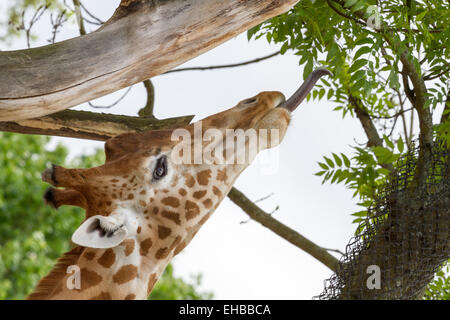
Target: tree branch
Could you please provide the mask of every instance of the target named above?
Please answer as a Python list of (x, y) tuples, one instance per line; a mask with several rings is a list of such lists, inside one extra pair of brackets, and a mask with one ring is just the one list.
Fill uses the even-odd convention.
[(189, 67), (170, 70), (164, 73), (165, 74), (187, 71), (201, 71), (219, 69), (238, 67), (247, 65), (255, 63), (272, 58), (280, 54), (280, 51), (279, 51), (269, 55), (251, 60), (233, 64), (220, 65), (203, 67)]
[(315, 244), (294, 230), (283, 224), (262, 210), (237, 189), (233, 187), (228, 194), (229, 199), (242, 209), (242, 210), (254, 220), (258, 222), (292, 244), (311, 255), (336, 273), (339, 263), (338, 259), (328, 253), (327, 249), (321, 247)]
[[(100, 29), (90, 34), (50, 45), (26, 50), (0, 52), (0, 121), (16, 121), (34, 118), (57, 112), (86, 102), (161, 74), (213, 48), (231, 38), (272, 17), (280, 14), (291, 8), (298, 0), (262, 0), (258, 1), (222, 0), (142, 0), (129, 2), (123, 1), (112, 17)], [(70, 61), (70, 72), (66, 71)]]
[(66, 110), (57, 113), (38, 118), (13, 122), (0, 122), (0, 131), (16, 132), (27, 134), (35, 134), (76, 138), (105, 141), (119, 134), (131, 132), (137, 132), (149, 130), (170, 129), (188, 125), (194, 116), (188, 116), (159, 120), (152, 118), (148, 118), (127, 116), (83, 111)]

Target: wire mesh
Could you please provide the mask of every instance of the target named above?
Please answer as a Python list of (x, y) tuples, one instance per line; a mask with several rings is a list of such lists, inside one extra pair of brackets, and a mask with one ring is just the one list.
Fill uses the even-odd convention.
[[(417, 184), (413, 178), (417, 165), (419, 148), (413, 148), (399, 159), (397, 168), (382, 188), (372, 206), (368, 210), (368, 215), (359, 225), (359, 234), (351, 239), (346, 247), (345, 254), (341, 257), (339, 269), (331, 278), (326, 280), (323, 292), (314, 298), (319, 300), (350, 299), (415, 299), (420, 297), (438, 269), (450, 256), (450, 227), (449, 223), (450, 203), (449, 184), (450, 154), (447, 148), (436, 142), (432, 147), (428, 176), (425, 182)], [(374, 277), (378, 271), (379, 286)]]

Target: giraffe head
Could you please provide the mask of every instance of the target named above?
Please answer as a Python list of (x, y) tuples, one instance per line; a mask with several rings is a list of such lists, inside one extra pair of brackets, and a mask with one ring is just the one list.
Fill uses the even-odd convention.
[(290, 114), (306, 95), (324, 71), (320, 70), (313, 73), (296, 93), (288, 101), (280, 92), (263, 92), (251, 98), (242, 101), (232, 108), (176, 130), (161, 130), (124, 134), (108, 140), (105, 145), (106, 160), (103, 166), (85, 169), (68, 169), (54, 165), (43, 173), (43, 180), (62, 189), (50, 188), (44, 198), (55, 207), (63, 205), (75, 205), (86, 209), (86, 219), (73, 235), (72, 241), (81, 246), (96, 249), (108, 249), (122, 247), (124, 257), (131, 243), (140, 256), (165, 266), (168, 261), (185, 247), (228, 192), (239, 175), (250, 163), (260, 150), (273, 147), (279, 144), (284, 136), (290, 121)]

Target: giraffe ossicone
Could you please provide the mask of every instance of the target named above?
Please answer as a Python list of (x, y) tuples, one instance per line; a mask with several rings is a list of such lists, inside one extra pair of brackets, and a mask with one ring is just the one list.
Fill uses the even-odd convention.
[[(158, 130), (120, 135), (105, 142), (106, 161), (102, 166), (85, 169), (67, 169), (56, 165), (42, 173), (42, 179), (55, 187), (48, 190), (44, 197), (46, 202), (56, 208), (62, 205), (74, 205), (86, 210), (86, 219), (74, 233), (71, 240), (78, 246), (63, 255), (50, 273), (40, 281), (29, 299), (146, 299), (172, 257), (185, 248), (227, 194), (240, 173), (249, 165), (259, 151), (278, 145), (283, 138), (290, 122), (290, 114), (303, 99), (318, 79), (326, 73), (320, 70), (312, 73), (303, 86), (287, 101), (280, 92), (263, 92), (251, 98), (242, 101), (234, 107), (201, 120), (201, 127), (196, 123), (180, 128), (194, 138), (180, 142), (185, 145), (181, 148), (179, 139), (173, 139), (173, 130)], [(174, 162), (174, 152), (182, 157), (189, 153), (190, 159), (199, 159), (198, 143), (201, 147), (200, 155), (203, 160), (205, 156), (211, 161)], [(71, 285), (73, 274), (67, 270), (79, 270), (79, 286)], [(244, 138), (234, 135), (228, 144), (226, 140), (231, 131), (243, 132)], [(221, 161), (217, 159), (242, 156), (246, 161)], [(199, 129), (202, 139), (195, 139), (194, 132)], [(209, 138), (204, 139), (206, 130), (210, 130)], [(252, 131), (265, 133), (253, 135)]]

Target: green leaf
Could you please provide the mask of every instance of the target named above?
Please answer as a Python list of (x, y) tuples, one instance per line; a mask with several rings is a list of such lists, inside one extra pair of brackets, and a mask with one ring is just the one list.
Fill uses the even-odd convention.
[(335, 162), (339, 167), (342, 166), (342, 161), (339, 157), (339, 156), (334, 153), (332, 153), (332, 154), (334, 158)]
[(361, 55), (371, 52), (371, 48), (366, 46), (359, 48), (358, 50), (353, 57), (354, 60), (357, 60)]
[(335, 166), (335, 165), (332, 160), (324, 156), (323, 158), (327, 161), (326, 162), (330, 168), (334, 168)]
[(352, 73), (362, 68), (362, 67), (367, 65), (367, 60), (365, 59), (358, 59), (360, 60), (356, 60), (349, 69), (348, 72), (351, 73)]
[(342, 158), (346, 167), (349, 168), (350, 168), (351, 164), (350, 160), (348, 158), (345, 154), (341, 153)]

